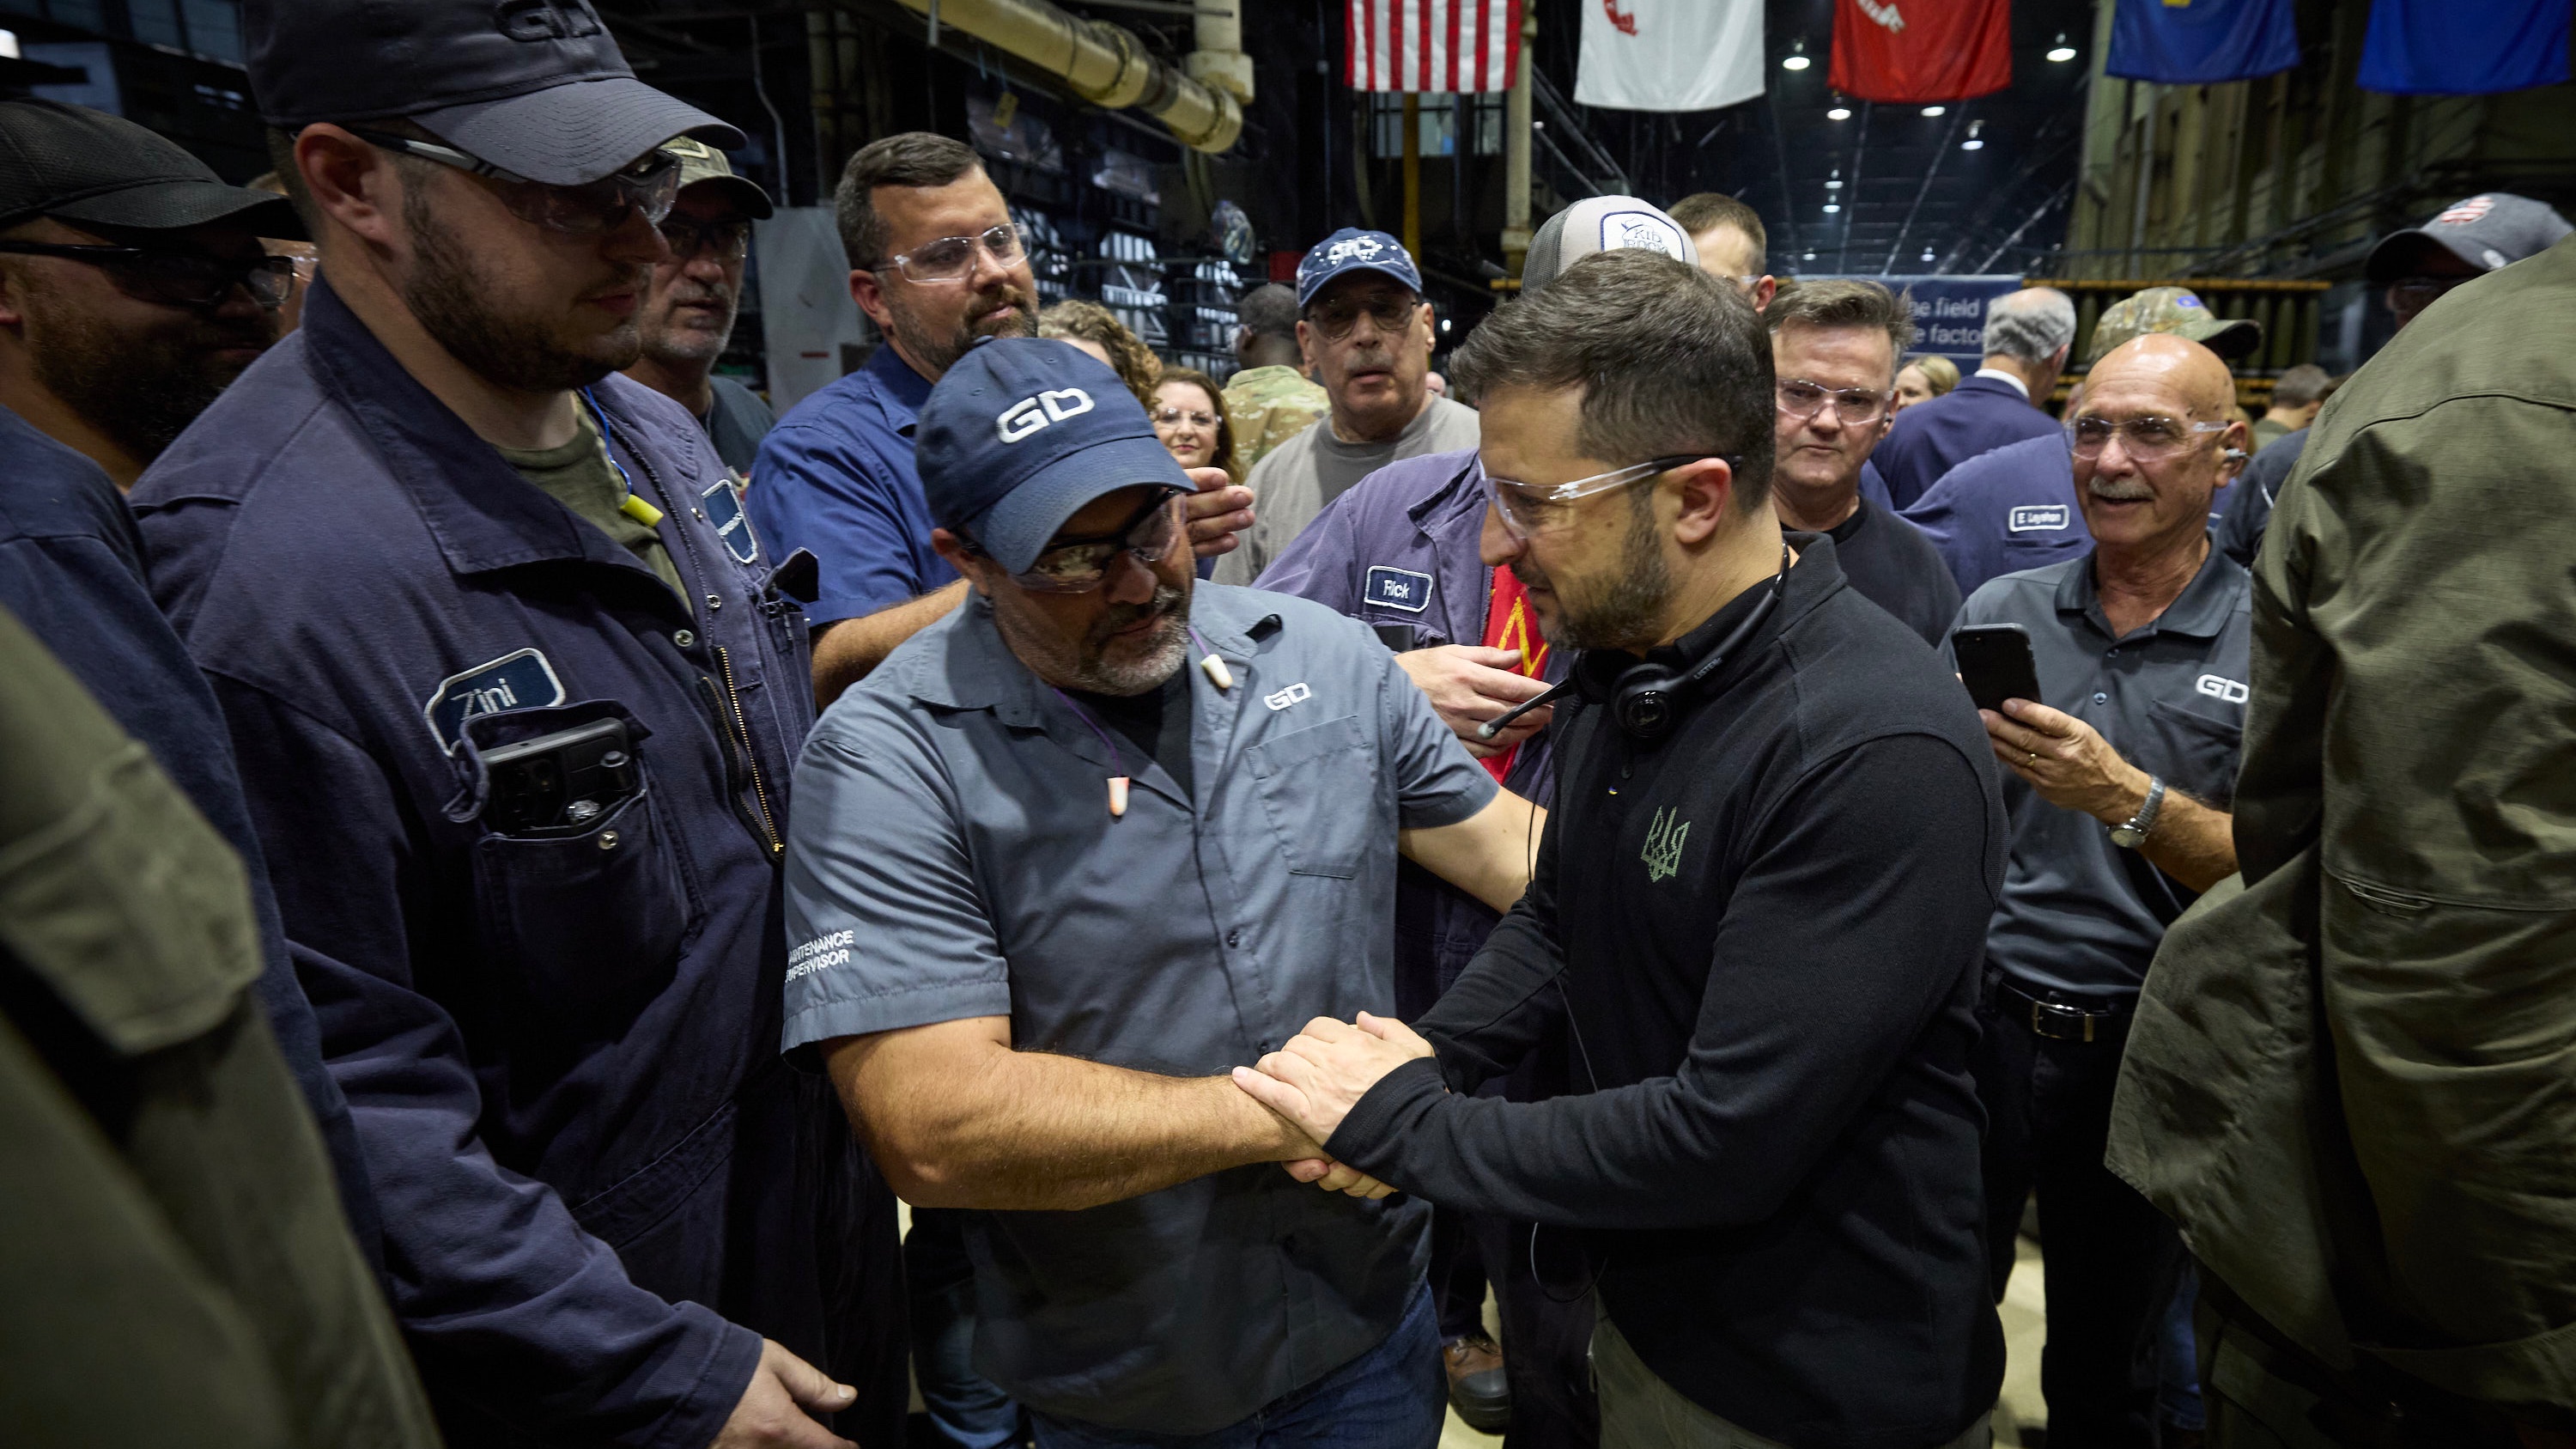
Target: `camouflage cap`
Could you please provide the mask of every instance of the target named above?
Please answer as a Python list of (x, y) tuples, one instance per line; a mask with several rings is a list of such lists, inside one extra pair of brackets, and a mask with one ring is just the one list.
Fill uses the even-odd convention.
[(2191, 290), (2171, 286), (2147, 288), (2105, 309), (2096, 323), (2086, 358), (2088, 368), (2113, 349), (2135, 338), (2152, 333), (2172, 334), (2200, 343), (2225, 360), (2233, 361), (2254, 352), (2262, 342), (2261, 324), (2250, 318), (2227, 319), (2216, 316)]
[(772, 217), (774, 208), (765, 191), (755, 183), (734, 173), (724, 153), (694, 138), (681, 136), (664, 143), (660, 149), (679, 162), (681, 192), (702, 184), (713, 184), (735, 199), (745, 215), (755, 220)]

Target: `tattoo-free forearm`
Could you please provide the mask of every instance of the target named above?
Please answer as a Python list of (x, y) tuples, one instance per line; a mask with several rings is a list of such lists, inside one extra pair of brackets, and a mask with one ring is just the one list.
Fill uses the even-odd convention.
[(1118, 1201), (1234, 1166), (1321, 1156), (1319, 1146), (1221, 1077), (1170, 1077), (1008, 1046), (1006, 1020), (990, 1018), (842, 1040), (828, 1049), (829, 1068), (849, 1111), (899, 1195), (919, 1206), (1068, 1211)]
[(941, 618), (963, 602), (968, 586), (961, 580), (928, 594), (861, 617), (836, 621), (817, 630), (813, 636), (811, 664), (817, 708), (827, 707), (851, 686), (860, 681), (903, 642)]
[(2195, 892), (2204, 892), (2238, 869), (2230, 815), (2168, 787), (2156, 824), (2139, 849), (2150, 863)]

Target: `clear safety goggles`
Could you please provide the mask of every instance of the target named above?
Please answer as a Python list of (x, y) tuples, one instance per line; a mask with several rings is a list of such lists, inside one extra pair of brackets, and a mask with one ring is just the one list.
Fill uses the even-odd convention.
[(658, 229), (674, 207), (680, 186), (679, 162), (658, 149), (608, 177), (577, 185), (555, 185), (529, 180), (452, 147), (366, 129), (350, 128), (356, 136), (374, 146), (462, 170), (486, 182), (515, 216), (542, 228), (566, 235), (593, 236), (616, 230), (637, 213)]
[(1635, 465), (1555, 485), (1533, 485), (1499, 478), (1478, 468), (1489, 500), (1511, 537), (1522, 541), (1558, 525), (1570, 516), (1571, 505), (1583, 499), (1650, 480), (1674, 468), (1720, 455), (1703, 453), (1659, 457)]

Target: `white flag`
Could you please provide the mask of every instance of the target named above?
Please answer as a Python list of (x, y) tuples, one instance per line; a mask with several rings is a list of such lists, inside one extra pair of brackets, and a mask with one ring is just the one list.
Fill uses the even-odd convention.
[(1762, 95), (1765, 85), (1763, 0), (1584, 0), (1584, 17), (1575, 100), (1583, 105), (1643, 111), (1694, 111), (1730, 106)]

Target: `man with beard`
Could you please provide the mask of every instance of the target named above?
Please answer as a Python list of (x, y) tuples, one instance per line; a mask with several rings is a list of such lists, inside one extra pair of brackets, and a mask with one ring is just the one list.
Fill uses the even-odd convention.
[[(2001, 868), (2002, 825), (1992, 758), (1965, 694), (1921, 639), (1847, 585), (1829, 537), (1791, 557), (1771, 505), (1774, 370), (1762, 321), (1731, 287), (1672, 257), (1621, 249), (1589, 258), (1480, 323), (1452, 368), (1484, 404), (1485, 558), (1520, 575), (1553, 647), (1584, 649), (1572, 673), (1586, 704), (1558, 721), (1558, 792), (1528, 891), (1416, 1032), (1381, 1016), (1320, 1020), (1236, 1081), (1355, 1170), (1441, 1204), (1586, 1231), (1602, 1310), (1591, 1344), (1607, 1449), (1784, 1441), (1813, 1449), (1982, 1446), (2004, 1363), (2000, 1327), (1983, 1287), (1977, 1103), (1969, 1074), (1981, 944)], [(1572, 1034), (1585, 1091), (1527, 1104), (1474, 1095), (1559, 1023)]]
[(414, 2), (398, 31), (337, 0), (254, 0), (243, 13), (252, 84), (278, 166), (324, 257), (301, 328), (238, 382), (134, 489), (159, 596), (215, 688), (333, 1075), (349, 1098), (382, 1210), (390, 1295), (451, 1444), (842, 1445), (829, 1420), (879, 1449), (900, 1444), (905, 1396), (892, 1204), (823, 1085), (774, 1062), (786, 768), (810, 720), (800, 618), (735, 509), (732, 479), (684, 410), (623, 376), (678, 173), (659, 145), (680, 133), (738, 146), (733, 128), (637, 82), (589, 8)]
[(1399, 851), (1500, 908), (1522, 891), (1534, 812), (1473, 762), (1383, 646), (1357, 622), (1302, 600), (1196, 581), (1180, 520), (1188, 483), (1115, 373), (1061, 341), (1004, 339), (977, 346), (949, 369), (920, 412), (921, 470), (937, 548), (974, 594), (828, 709), (802, 754), (790, 847), (786, 1049), (822, 1060), (899, 1191), (917, 1206), (962, 1210), (980, 1305), (976, 1363), (1032, 1411), (1040, 1446), (1318, 1441), (1424, 1449), (1439, 1439), (1444, 1387), (1423, 1265), (1425, 1209), (1318, 1160), (1317, 1144), (1231, 1087), (1222, 1073), (1276, 1045), (1315, 1011), (1390, 1010), (1394, 870)]
[[(1003, 197), (964, 142), (913, 131), (874, 141), (852, 155), (834, 195), (854, 300), (886, 338), (866, 367), (820, 390), (789, 411), (762, 446), (748, 497), (752, 520), (779, 553), (810, 550), (820, 564), (820, 593), (810, 604), (816, 702), (827, 705), (911, 634), (944, 616), (965, 598), (966, 587), (929, 541), (931, 526), (913, 456), (917, 412), (934, 384), (978, 338), (1036, 335), (1036, 288), (1021, 238)], [(1250, 494), (1213, 469), (1193, 476), (1204, 491), (1188, 501), (1192, 540), (1202, 556), (1233, 549), (1232, 533), (1250, 524)]]
[(640, 356), (625, 374), (682, 404), (703, 426), (719, 457), (740, 476), (748, 477), (761, 441), (775, 420), (767, 404), (741, 383), (711, 370), (725, 349), (735, 322), (754, 221), (774, 214), (769, 197), (756, 183), (734, 174), (723, 153), (693, 138), (680, 137), (662, 147), (678, 162), (680, 186), (671, 213), (660, 226), (670, 254), (657, 264), (639, 318)]
[(2042, 699), (2009, 701), (1983, 718), (2003, 765), (2010, 843), (2003, 895), (1987, 935), (1988, 980), (1976, 1077), (1990, 1123), (1985, 1151), (1991, 1291), (2003, 1296), (2026, 1200), (2035, 1194), (2046, 1263), (2048, 1337), (2040, 1373), (2053, 1440), (2146, 1447), (2159, 1443), (2157, 1330), (2185, 1262), (2174, 1225), (2103, 1164), (2113, 1095), (2139, 990), (2166, 930), (2201, 893), (2236, 869), (2229, 810), (2249, 692), (2251, 584), (2245, 570), (2212, 545), (2207, 520), (2212, 497), (2240, 468), (2250, 441), (2225, 363), (2202, 342), (2154, 332), (2118, 346), (2095, 364), (2068, 426), (2076, 497), (2094, 545), (2084, 556), (1988, 581), (1963, 606), (1960, 626), (2015, 625), (2027, 635)]
[(123, 490), (278, 336), (277, 310), (293, 277), (289, 262), (262, 254), (263, 231), (296, 237), (303, 231), (284, 202), (223, 184), (200, 160), (130, 121), (53, 101), (0, 101), (0, 405), (40, 432), (95, 462)]

